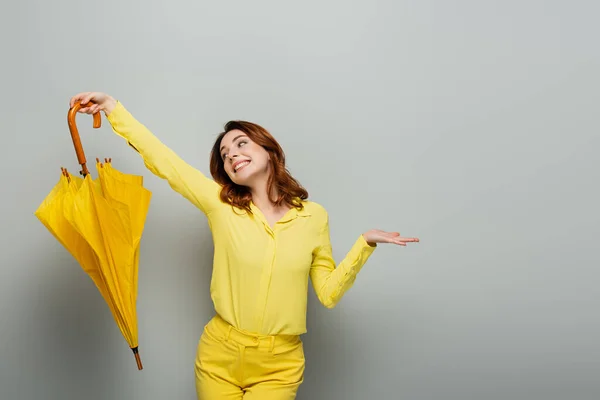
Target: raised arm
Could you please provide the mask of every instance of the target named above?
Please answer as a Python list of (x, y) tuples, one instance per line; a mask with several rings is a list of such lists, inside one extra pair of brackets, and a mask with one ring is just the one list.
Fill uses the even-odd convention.
[(145, 126), (137, 120), (133, 116), (120, 102), (107, 95), (92, 92), (80, 94), (72, 99), (72, 103), (80, 98), (82, 104), (86, 104), (90, 101), (98, 103), (90, 107), (81, 109), (80, 112), (92, 113), (103, 109), (115, 133), (126, 140), (128, 144), (140, 154), (146, 167), (155, 175), (166, 180), (173, 189), (200, 209), (207, 215), (223, 204), (219, 197), (220, 185), (184, 161), (173, 151), (164, 144)]

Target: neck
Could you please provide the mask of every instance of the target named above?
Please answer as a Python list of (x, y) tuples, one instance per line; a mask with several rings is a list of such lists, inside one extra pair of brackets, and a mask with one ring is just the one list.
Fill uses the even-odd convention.
[[(269, 197), (267, 190), (267, 180), (262, 180), (261, 182), (251, 188), (252, 200), (254, 204), (258, 207), (263, 210), (270, 210), (276, 207), (273, 203), (274, 199)], [(277, 196), (277, 191), (275, 190), (274, 196)]]

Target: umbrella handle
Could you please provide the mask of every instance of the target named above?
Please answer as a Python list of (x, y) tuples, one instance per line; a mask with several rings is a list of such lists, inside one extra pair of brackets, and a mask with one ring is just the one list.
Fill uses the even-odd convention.
[[(87, 106), (92, 104), (89, 103), (82, 105), (78, 100), (73, 107), (69, 109), (68, 116), (68, 124), (75, 150), (78, 159), (78, 163), (82, 166), (82, 170), (80, 172), (84, 177), (89, 174), (86, 164), (86, 160), (80, 137), (78, 131), (75, 120), (77, 113), (82, 107)], [(93, 113), (93, 128), (100, 128), (101, 124), (101, 116), (99, 112)]]

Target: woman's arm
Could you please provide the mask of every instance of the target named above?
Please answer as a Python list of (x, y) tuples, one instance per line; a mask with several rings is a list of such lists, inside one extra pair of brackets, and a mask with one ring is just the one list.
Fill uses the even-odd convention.
[(116, 102), (115, 106), (107, 116), (115, 133), (125, 139), (142, 157), (146, 167), (155, 175), (166, 180), (172, 188), (199, 208), (207, 215), (222, 204), (219, 197), (220, 185), (207, 177), (201, 172), (185, 162), (173, 151), (165, 145), (142, 124), (131, 115), (120, 102)]
[(220, 199), (219, 194), (221, 186), (184, 161), (173, 151), (164, 144), (145, 126), (138, 121), (133, 116), (121, 103), (110, 96), (103, 93), (93, 92), (79, 93), (71, 99), (71, 107), (78, 100), (87, 107), (80, 108), (79, 112), (91, 114), (103, 110), (115, 133), (126, 140), (141, 156), (146, 167), (155, 175), (166, 180), (173, 189), (195, 205), (207, 215), (223, 204)]
[(322, 227), (320, 231), (318, 244), (313, 252), (313, 259), (310, 271), (310, 275), (317, 297), (325, 307), (332, 308), (336, 306), (344, 295), (353, 285), (357, 275), (377, 246), (377, 243), (389, 243), (406, 246), (408, 242), (419, 242), (419, 238), (411, 238), (401, 237), (398, 232), (387, 232), (376, 229), (370, 230), (361, 234), (343, 260), (336, 266), (332, 253), (332, 248), (330, 240), (329, 222), (328, 213), (324, 210)]
[(377, 244), (372, 243), (368, 243), (363, 235), (359, 237), (345, 257), (337, 266), (333, 258), (330, 239), (329, 222), (327, 213), (325, 213), (324, 221), (319, 236), (319, 241), (317, 246), (313, 252), (313, 259), (310, 271), (310, 275), (315, 292), (320, 302), (327, 308), (332, 308), (336, 306), (344, 295), (353, 285), (357, 275), (375, 249)]

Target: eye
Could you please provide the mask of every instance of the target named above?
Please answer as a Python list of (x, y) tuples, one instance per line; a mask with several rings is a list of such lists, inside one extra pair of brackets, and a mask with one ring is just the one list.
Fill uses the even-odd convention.
[(242, 140), (238, 143), (238, 147), (240, 147), (246, 144), (247, 142), (246, 140)]

